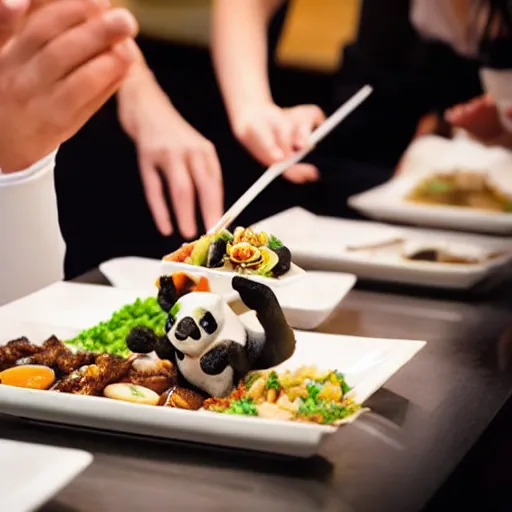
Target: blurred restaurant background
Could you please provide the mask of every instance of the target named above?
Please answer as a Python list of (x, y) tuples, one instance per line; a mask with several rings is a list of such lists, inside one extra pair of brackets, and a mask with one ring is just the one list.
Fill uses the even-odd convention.
[[(138, 172), (134, 145), (118, 124), (116, 101), (114, 97), (76, 136), (62, 146), (57, 159), (56, 183), (59, 206), (62, 213), (60, 223), (69, 250), (75, 254), (66, 265), (66, 278), (73, 278), (109, 258), (130, 254), (157, 258), (183, 242), (177, 235), (170, 240), (158, 235), (145, 200)], [(209, 47), (211, 4), (210, 0), (116, 0), (130, 8), (141, 24), (139, 42), (149, 66), (177, 109), (188, 122), (215, 145), (223, 169), (226, 207), (232, 204), (258, 177), (263, 169), (235, 139), (230, 128), (211, 60)], [(269, 26), (270, 76), (275, 102), (283, 107), (312, 102), (326, 108), (326, 102), (331, 95), (331, 80), (339, 66), (343, 48), (356, 36), (361, 0), (293, 0), (284, 4)], [(324, 204), (339, 204), (336, 187), (324, 187), (317, 201), (314, 186), (301, 186), (282, 179), (275, 181), (239, 218), (240, 225), (248, 225), (292, 206), (301, 205), (315, 212)], [(125, 210), (111, 197), (118, 193), (120, 180), (129, 204)], [(89, 197), (93, 197), (102, 208), (90, 208)], [(135, 229), (138, 239), (132, 237)], [(96, 187), (99, 180), (103, 187)]]

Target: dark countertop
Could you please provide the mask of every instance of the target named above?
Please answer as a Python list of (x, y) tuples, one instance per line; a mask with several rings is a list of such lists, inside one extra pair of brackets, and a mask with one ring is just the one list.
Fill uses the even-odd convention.
[[(512, 351), (512, 304), (498, 292), (491, 298), (479, 297), (467, 302), (407, 296), (365, 289), (353, 290), (319, 331), (366, 336), (427, 340), (427, 346), (371, 398), (368, 404), (373, 410), (354, 424), (343, 428), (329, 440), (318, 457), (300, 461), (160, 441), (23, 422), (13, 418), (0, 417), (0, 436), (8, 438), (80, 448), (94, 452), (94, 463), (42, 510), (46, 512), (160, 511), (177, 510), (203, 511), (216, 510), (292, 511), (417, 512), (423, 508), (459, 464), (511, 395), (512, 377), (510, 366)], [(102, 276), (97, 272), (84, 276), (82, 282), (104, 283)]]

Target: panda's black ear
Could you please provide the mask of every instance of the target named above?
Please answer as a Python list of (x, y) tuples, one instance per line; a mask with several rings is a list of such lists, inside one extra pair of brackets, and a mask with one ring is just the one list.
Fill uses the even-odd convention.
[(178, 295), (172, 276), (164, 275), (159, 278), (159, 289), (157, 299), (159, 304), (163, 311), (167, 312), (168, 314), (178, 299)]

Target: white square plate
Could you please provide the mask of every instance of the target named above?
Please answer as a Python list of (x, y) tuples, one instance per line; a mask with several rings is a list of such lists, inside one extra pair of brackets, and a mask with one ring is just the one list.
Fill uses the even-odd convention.
[(64, 282), (59, 282), (16, 301), (0, 307), (0, 322), (5, 323), (16, 321), (41, 323), (82, 330), (93, 326), (102, 321), (106, 321), (111, 317), (112, 313), (127, 304), (132, 303), (138, 298), (145, 299), (150, 296), (156, 295), (154, 290), (128, 289), (122, 290), (106, 286), (92, 285)]
[(465, 139), (448, 140), (432, 136), (428, 136), (419, 139), (410, 146), (403, 159), (401, 174), (382, 185), (348, 199), (350, 206), (367, 216), (375, 219), (449, 229), (487, 233), (508, 234), (512, 233), (512, 213), (497, 213), (467, 208), (444, 206), (434, 206), (411, 203), (404, 198), (413, 189), (429, 174), (457, 169), (463, 169), (487, 172), (506, 193), (512, 193), (512, 153), (499, 148), (490, 149)]
[[(318, 327), (332, 312), (353, 287), (357, 278), (352, 274), (324, 272), (307, 272), (301, 279), (286, 286), (273, 289), (289, 323), (293, 328), (308, 330)], [(161, 271), (161, 261), (135, 257), (125, 257), (110, 260), (101, 264), (99, 268), (105, 276), (115, 287), (133, 289), (139, 288), (144, 289), (155, 280)], [(222, 294), (225, 300), (229, 303), (239, 299), (239, 294), (231, 288)], [(157, 293), (155, 287), (148, 295)]]
[[(368, 222), (317, 216), (301, 208), (293, 208), (257, 223), (254, 229), (278, 230), (286, 240), (297, 262), (305, 267), (310, 268), (349, 272), (363, 278), (423, 286), (458, 289), (468, 289), (492, 275), (503, 270), (510, 261), (512, 253), (512, 241), (503, 238), (409, 228), (402, 228), (374, 222)], [(401, 257), (399, 248), (385, 248), (377, 250), (351, 251), (347, 247), (390, 242), (398, 239), (426, 242), (444, 242), (473, 245), (486, 251), (505, 252), (504, 256), (482, 264), (446, 264), (407, 260)]]
[(0, 473), (0, 492), (1, 500), (0, 509), (9, 512), (30, 512), (37, 509), (49, 500), (68, 484), (92, 462), (93, 458), (91, 454), (83, 451), (0, 439), (0, 449), (2, 469)]
[[(334, 427), (311, 424), (226, 415), (205, 411), (190, 411), (134, 404), (103, 398), (0, 386), (0, 413), (32, 419), (107, 430), (263, 452), (268, 452), (299, 457), (308, 457), (316, 454), (324, 440), (339, 430)], [(296, 331), (297, 345), (295, 354), (280, 367), (293, 368), (313, 364), (325, 369), (335, 369), (344, 372), (357, 400), (363, 402), (384, 384), (426, 344), (420, 341), (363, 338)], [(0, 345), (15, 337), (25, 335), (34, 342), (41, 342), (50, 335), (66, 336), (70, 333), (67, 328), (63, 334), (58, 328), (39, 324), (2, 324)], [(254, 322), (254, 315), (248, 314), (245, 321)]]
[[(156, 295), (157, 291), (155, 284), (158, 277), (169, 272), (163, 270), (161, 260), (129, 256), (109, 260), (100, 264), (99, 269), (112, 285), (119, 288), (144, 289), (148, 289), (148, 295)], [(225, 300), (229, 303), (236, 301), (239, 297), (238, 293), (231, 288), (230, 283), (225, 283), (228, 285), (215, 292), (223, 296)], [(199, 267), (193, 267), (191, 274), (197, 274)]]

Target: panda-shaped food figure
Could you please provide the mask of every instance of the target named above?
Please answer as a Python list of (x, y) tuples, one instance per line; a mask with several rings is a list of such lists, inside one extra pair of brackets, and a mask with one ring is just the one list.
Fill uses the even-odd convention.
[(192, 292), (179, 298), (171, 276), (161, 276), (158, 301), (163, 310), (168, 313), (164, 336), (159, 337), (152, 330), (145, 327), (135, 327), (127, 337), (127, 346), (133, 353), (147, 353), (155, 351), (158, 357), (175, 362), (183, 378), (197, 388), (213, 397), (227, 396), (239, 380), (251, 370), (270, 368), (288, 359), (295, 351), (295, 337), (272, 290), (263, 284), (238, 276), (233, 277), (232, 285), (248, 308), (255, 311), (264, 332), (259, 332), (248, 329), (221, 296), (208, 292)]

